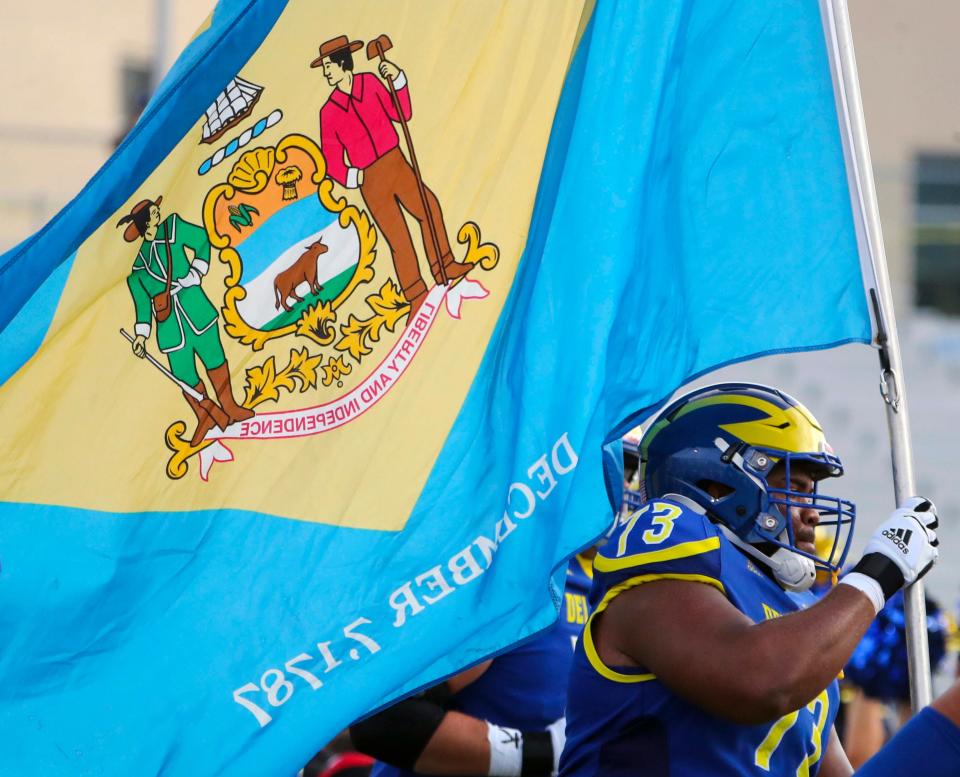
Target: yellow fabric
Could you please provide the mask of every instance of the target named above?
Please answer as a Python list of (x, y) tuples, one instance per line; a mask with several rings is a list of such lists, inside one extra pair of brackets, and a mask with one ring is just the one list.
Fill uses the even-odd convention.
[[(481, 3), (359, 1), (319, 5), (313, 0), (293, 0), (265, 42), (237, 75), (265, 87), (250, 117), (211, 145), (199, 143), (203, 117), (125, 204), (81, 245), (54, 319), (39, 352), (0, 389), (0, 419), (10, 465), (0, 469), (0, 492), (8, 500), (112, 511), (171, 511), (233, 508), (362, 528), (401, 530), (422, 489), (472, 381), (512, 281), (523, 247), (553, 116), (584, 11), (584, 0), (491, 0)], [(410, 129), (423, 178), (439, 198), (456, 259), (464, 258), (467, 247), (456, 242), (460, 226), (476, 223), (483, 239), (499, 248), (499, 261), (493, 269), (472, 272), (489, 292), (489, 298), (467, 304), (459, 321), (441, 311), (410, 367), (389, 393), (355, 420), (333, 432), (287, 439), (231, 441), (232, 464), (216, 464), (208, 483), (196, 476), (197, 456), (187, 459), (187, 475), (175, 480), (167, 473), (171, 429), (189, 440), (195, 421), (179, 389), (132, 352), (117, 330), (133, 330), (133, 307), (125, 282), (139, 243), (126, 243), (115, 225), (139, 200), (163, 196), (162, 210), (201, 224), (212, 189), (221, 186), (245, 152), (265, 148), (282, 164), (309, 161), (309, 154), (292, 148), (285, 163), (276, 144), (293, 134), (319, 144), (318, 112), (331, 92), (321, 69), (309, 68), (322, 42), (342, 34), (367, 42), (385, 32), (394, 44), (386, 56), (405, 72), (413, 105)], [(358, 363), (345, 353), (293, 334), (252, 347), (230, 336), (222, 314), (219, 324), (238, 403), (251, 374), (276, 388), (277, 396), (256, 406), (257, 413), (324, 404), (359, 386), (404, 330), (405, 317), (381, 328), (370, 359)], [(372, 313), (365, 301), (395, 275), (387, 245), (368, 220), (362, 240), (379, 239), (370, 250), (373, 273), (338, 310), (337, 327)], [(283, 120), (202, 177), (196, 170), (219, 147), (274, 109), (282, 109)], [(218, 308), (223, 305), (232, 270), (215, 246), (202, 288)], [(314, 385), (274, 378), (303, 355), (323, 358), (315, 365)], [(346, 202), (362, 214), (367, 210), (357, 189), (329, 188), (327, 202)], [(305, 177), (295, 186), (299, 197), (318, 196), (318, 184)], [(357, 72), (376, 73), (377, 60), (368, 61), (361, 50), (354, 54)], [(431, 273), (421, 252), (420, 269), (429, 282)], [(165, 364), (151, 335), (147, 348)], [(418, 229), (410, 228), (420, 253)]]
[(769, 771), (771, 757), (781, 742), (785, 734), (796, 722), (799, 716), (799, 711), (794, 711), (782, 717), (773, 725), (765, 738), (755, 752), (755, 764), (764, 770)]
[(706, 539), (681, 543), (659, 550), (640, 553), (613, 559), (598, 555), (594, 561), (594, 568), (602, 572), (610, 572), (657, 562), (663, 562), (702, 554), (720, 548), (720, 540), (717, 535)]

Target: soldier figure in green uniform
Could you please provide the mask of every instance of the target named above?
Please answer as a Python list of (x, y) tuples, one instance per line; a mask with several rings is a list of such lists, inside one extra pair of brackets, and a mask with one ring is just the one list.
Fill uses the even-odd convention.
[[(117, 226), (127, 224), (123, 237), (129, 242), (142, 241), (127, 282), (134, 304), (136, 319), (134, 330), (133, 353), (142, 359), (146, 352), (146, 343), (156, 319), (156, 340), (160, 351), (166, 354), (174, 376), (206, 398), (206, 388), (197, 371), (196, 359), (203, 363), (220, 405), (232, 423), (254, 417), (254, 412), (236, 403), (232, 390), (230, 372), (219, 334), (217, 310), (201, 288), (202, 277), (208, 272), (211, 246), (204, 229), (183, 219), (175, 213), (161, 222), (160, 207), (162, 196), (155, 201), (144, 200), (136, 204), (128, 215), (121, 219)], [(193, 396), (183, 394), (197, 418), (197, 426), (191, 440), (191, 445), (197, 446), (216, 422)]]

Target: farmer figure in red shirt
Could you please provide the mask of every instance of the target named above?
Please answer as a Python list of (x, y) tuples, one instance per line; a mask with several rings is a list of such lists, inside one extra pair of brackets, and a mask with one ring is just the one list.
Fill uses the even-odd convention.
[[(358, 188), (372, 216), (390, 247), (399, 284), (410, 307), (408, 322), (412, 321), (426, 297), (427, 287), (421, 274), (417, 256), (404, 214), (404, 209), (418, 221), (433, 276), (437, 283), (443, 283), (443, 274), (450, 281), (465, 275), (472, 267), (453, 259), (440, 205), (434, 193), (424, 185), (422, 197), (415, 172), (399, 147), (399, 139), (394, 123), (402, 121), (387, 86), (372, 73), (354, 73), (353, 52), (363, 47), (362, 42), (340, 36), (323, 43), (311, 67), (322, 67), (326, 80), (334, 89), (319, 113), (321, 145), (329, 176), (348, 189)], [(379, 67), (380, 75), (392, 81), (404, 121), (412, 116), (410, 96), (405, 74), (393, 63), (383, 59)], [(429, 209), (430, 223), (424, 205), (424, 196)], [(435, 239), (430, 234), (431, 222)]]

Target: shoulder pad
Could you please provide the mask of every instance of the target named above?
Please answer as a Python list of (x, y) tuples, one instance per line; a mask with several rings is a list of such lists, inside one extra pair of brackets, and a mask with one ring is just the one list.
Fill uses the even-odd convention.
[(705, 515), (679, 502), (668, 498), (649, 501), (624, 521), (595, 559), (595, 569), (600, 572), (611, 572), (633, 568), (642, 574), (647, 567), (659, 569), (665, 565), (672, 566), (671, 562), (707, 555), (718, 556), (721, 543), (718, 529)]

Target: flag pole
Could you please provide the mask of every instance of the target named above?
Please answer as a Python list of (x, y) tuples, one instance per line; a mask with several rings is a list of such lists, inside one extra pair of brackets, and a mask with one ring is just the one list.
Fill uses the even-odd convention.
[[(898, 504), (908, 497), (916, 494), (908, 412), (901, 357), (875, 187), (859, 86), (852, 34), (846, 0), (822, 0), (821, 6), (825, 12), (825, 23), (835, 72), (838, 110), (855, 202), (858, 206), (858, 237), (870, 260), (876, 287), (869, 290), (880, 362), (880, 389), (885, 405), (890, 440), (895, 498)], [(914, 713), (930, 703), (932, 694), (923, 582), (919, 581), (904, 590), (905, 619), (911, 702)]]

